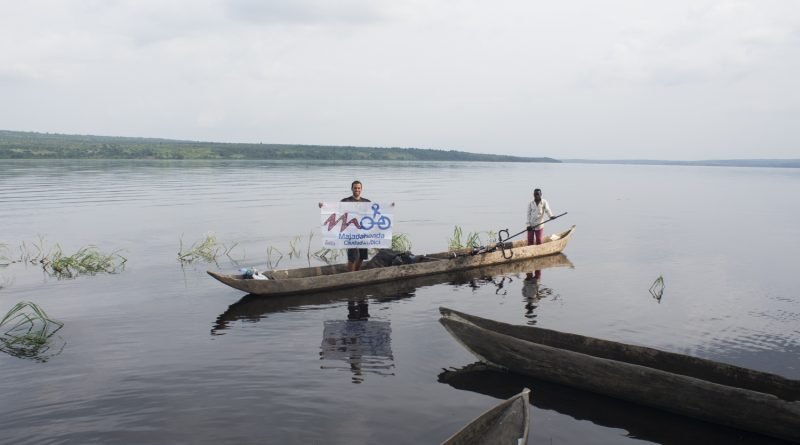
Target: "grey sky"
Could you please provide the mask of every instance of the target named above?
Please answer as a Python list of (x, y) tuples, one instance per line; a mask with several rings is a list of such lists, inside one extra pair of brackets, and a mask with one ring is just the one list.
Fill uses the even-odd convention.
[(693, 0), (653, 1), (411, 0), (176, 1), (52, 0), (48, 1), (3, 1), (0, 27), (0, 129), (239, 142), (421, 147), (561, 158), (640, 158), (659, 159), (800, 158), (800, 5), (795, 0), (777, 1)]

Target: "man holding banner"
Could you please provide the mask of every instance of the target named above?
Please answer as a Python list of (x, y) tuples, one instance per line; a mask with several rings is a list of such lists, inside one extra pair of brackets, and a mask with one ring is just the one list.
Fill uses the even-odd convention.
[(392, 236), (391, 230), (392, 222), (392, 215), (381, 212), (381, 204), (372, 202), (361, 196), (363, 186), (361, 182), (357, 180), (351, 184), (352, 195), (343, 199), (338, 203), (318, 203), (321, 210), (322, 231), (323, 246), (327, 248), (346, 248), (348, 259), (347, 265), (348, 271), (358, 271), (368, 256), (368, 248), (390, 248)]
[[(359, 271), (363, 261), (368, 258), (368, 249), (363, 248), (361, 249), (347, 249), (347, 253), (348, 261), (347, 265), (349, 271)], [(371, 202), (369, 199), (360, 197), (363, 189), (363, 185), (360, 181), (356, 180), (351, 185), (352, 195), (341, 200), (341, 202)]]

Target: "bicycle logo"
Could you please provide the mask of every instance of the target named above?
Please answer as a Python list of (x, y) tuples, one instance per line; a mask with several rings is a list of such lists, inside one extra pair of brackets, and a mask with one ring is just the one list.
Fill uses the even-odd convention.
[(376, 203), (371, 206), (373, 212), (373, 216), (364, 216), (360, 221), (360, 225), (363, 230), (371, 230), (377, 223), (377, 227), (382, 230), (385, 230), (391, 227), (391, 219), (381, 214), (379, 210), (380, 208), (379, 204)]

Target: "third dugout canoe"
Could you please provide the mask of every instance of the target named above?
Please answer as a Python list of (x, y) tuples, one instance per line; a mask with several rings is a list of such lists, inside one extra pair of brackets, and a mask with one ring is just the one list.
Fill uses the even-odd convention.
[(525, 388), (521, 393), (495, 406), (472, 421), (448, 439), (441, 445), (524, 445), (528, 443), (529, 425), (529, 389)]
[(800, 443), (800, 381), (771, 374), (675, 353), (534, 327), (511, 325), (466, 314), (440, 307), (442, 325), (464, 346), (484, 362), (519, 373), (700, 419)]

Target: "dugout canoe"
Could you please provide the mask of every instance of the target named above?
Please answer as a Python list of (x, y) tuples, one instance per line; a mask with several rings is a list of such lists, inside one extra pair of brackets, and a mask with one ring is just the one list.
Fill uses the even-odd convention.
[(488, 396), (503, 401), (517, 394), (520, 388), (531, 388), (537, 396), (530, 399), (531, 409), (535, 407), (542, 411), (552, 411), (580, 422), (623, 431), (624, 437), (665, 445), (702, 445), (715, 444), (738, 445), (777, 445), (790, 443), (770, 437), (717, 424), (711, 423), (583, 390), (515, 373), (479, 361), (459, 368), (446, 368), (437, 376), (438, 381), (460, 391), (467, 391)]
[(523, 445), (527, 443), (529, 427), (529, 389), (525, 388), (521, 393), (497, 405), (475, 419), (441, 444), (445, 445)]
[(512, 325), (458, 312), (447, 308), (440, 308), (441, 322), (453, 337), (484, 362), (518, 373), (703, 420), (786, 440), (800, 442), (800, 381), (731, 365), (670, 352), (534, 327)]
[(470, 283), (474, 286), (494, 285), (493, 278), (501, 276), (507, 276), (559, 267), (575, 268), (567, 256), (562, 253), (505, 264), (481, 267), (454, 272), (410, 278), (405, 280), (361, 286), (353, 288), (307, 293), (296, 295), (273, 296), (245, 295), (217, 318), (212, 334), (218, 334), (229, 327), (231, 323), (240, 320), (246, 320), (254, 322), (267, 318), (271, 314), (295, 310), (298, 308), (329, 304), (337, 302), (367, 300), (371, 302), (386, 302), (413, 296), (417, 289), (445, 283), (455, 286)]
[(229, 286), (254, 295), (268, 296), (287, 295), (338, 289), (402, 280), (411, 278), (445, 273), (554, 255), (563, 251), (575, 230), (575, 225), (566, 231), (549, 236), (542, 244), (529, 246), (525, 240), (504, 243), (505, 255), (512, 251), (513, 255), (510, 259), (505, 258), (501, 249), (486, 253), (470, 255), (471, 249), (463, 249), (453, 252), (443, 252), (425, 255), (417, 255), (417, 263), (394, 266), (371, 268), (367, 261), (361, 271), (347, 272), (345, 264), (312, 267), (271, 271), (265, 273), (270, 280), (243, 279), (242, 275), (228, 275), (207, 271), (212, 277)]

